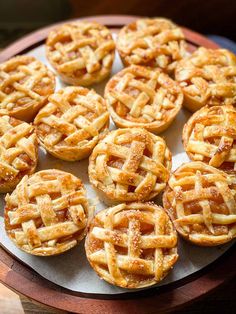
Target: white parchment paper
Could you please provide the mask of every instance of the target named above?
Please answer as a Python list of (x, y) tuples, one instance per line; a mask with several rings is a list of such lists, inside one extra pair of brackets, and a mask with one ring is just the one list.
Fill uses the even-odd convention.
[[(117, 294), (132, 291), (113, 286), (100, 279), (92, 269), (86, 259), (84, 247), (84, 240), (80, 245), (61, 255), (53, 257), (38, 257), (27, 254), (16, 248), (14, 244), (10, 241), (5, 233), (3, 219), (4, 195), (0, 195), (0, 244), (13, 255), (29, 266), (42, 276), (56, 284), (71, 290), (84, 293), (109, 294)], [(175, 267), (160, 285), (165, 285), (183, 278), (201, 269), (214, 261), (224, 253), (232, 244), (225, 245), (211, 248), (198, 247), (190, 244), (179, 238), (178, 251), (179, 259)], [(88, 160), (77, 162), (64, 162), (49, 155), (44, 150), (40, 148), (39, 155), (39, 164), (37, 170), (55, 168), (70, 172), (81, 178), (87, 190), (88, 197), (93, 198), (98, 197), (89, 183), (87, 171), (88, 165)], [(181, 140), (183, 126), (191, 114), (182, 109), (174, 122), (161, 136), (166, 140), (167, 144), (173, 155), (173, 170), (183, 163), (188, 161), (188, 158), (184, 151)], [(44, 46), (43, 45), (27, 53), (34, 56), (49, 66), (45, 56)], [(114, 74), (122, 69), (122, 64), (117, 54), (116, 56), (112, 72)], [(107, 81), (93, 87), (96, 91), (102, 94)], [(107, 207), (99, 201), (96, 207), (96, 212)], [(57, 90), (65, 85), (57, 78)], [(110, 129), (115, 129), (113, 123), (111, 123)], [(161, 198), (156, 202), (161, 205)]]

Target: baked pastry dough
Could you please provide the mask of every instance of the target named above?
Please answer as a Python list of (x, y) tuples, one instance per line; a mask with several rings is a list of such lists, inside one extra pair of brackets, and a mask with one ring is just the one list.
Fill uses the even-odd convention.
[(225, 49), (207, 49), (203, 47), (200, 47), (189, 57), (179, 62), (176, 68), (175, 75), (176, 80), (180, 82), (185, 96), (184, 102), (184, 106), (188, 109), (193, 112), (208, 104), (209, 105), (213, 105), (234, 104), (236, 101), (236, 55)]
[(109, 111), (115, 123), (119, 127), (142, 127), (152, 132), (159, 133), (163, 131), (169, 126), (180, 110), (183, 100), (183, 95), (181, 89), (177, 83), (171, 79), (168, 75), (163, 73), (158, 70), (154, 70), (140, 66), (132, 65), (113, 76), (107, 84), (105, 90), (105, 95), (108, 105)]
[(38, 158), (38, 144), (33, 126), (25, 122), (20, 121), (12, 117), (6, 116), (2, 116), (0, 119), (0, 193), (4, 193), (12, 191), (24, 175), (33, 173), (36, 167)]
[(127, 204), (123, 203), (114, 207), (103, 210), (98, 213), (92, 221), (86, 239), (85, 245), (87, 257), (91, 265), (100, 277), (112, 284), (125, 288), (140, 288), (150, 286), (161, 281), (167, 274), (174, 265), (178, 258), (177, 249), (177, 236), (172, 224), (168, 216), (161, 207), (150, 203), (133, 203)]
[(116, 45), (121, 58), (125, 66), (133, 64), (155, 67), (159, 67), (168, 72), (173, 72), (177, 62), (187, 55), (186, 50), (186, 44), (184, 35), (181, 29), (170, 20), (162, 18), (155, 18), (151, 19), (143, 18), (124, 26), (119, 32)]
[(201, 162), (192, 162), (181, 165), (172, 175), (169, 181), (163, 196), (163, 202), (164, 208), (170, 216), (178, 232), (186, 239), (198, 245), (205, 246), (213, 246), (225, 243), (236, 237), (236, 178), (235, 173), (229, 174)]
[(21, 249), (28, 253), (35, 255), (47, 256), (59, 254), (70, 249), (82, 240), (85, 235), (88, 221), (92, 210), (89, 206), (86, 197), (86, 192), (80, 179), (69, 173), (54, 169), (49, 169), (38, 172), (29, 177), (25, 176), (17, 186), (11, 195), (6, 195), (5, 220), (5, 229), (10, 239)]
[(163, 139), (141, 128), (133, 128), (129, 129), (119, 129), (111, 132), (101, 141), (95, 147), (90, 157), (89, 164), (89, 176), (90, 182), (98, 191), (102, 199), (108, 204), (115, 204), (119, 202), (132, 201), (142, 201), (152, 199), (164, 189), (169, 178), (169, 172), (171, 168), (171, 154)]
[(107, 77), (110, 73), (114, 58), (115, 45), (110, 32), (106, 27), (95, 22), (75, 22), (77, 23), (64, 24), (59, 28), (50, 32), (46, 44), (46, 54), (49, 61), (63, 81), (69, 84), (87, 86), (101, 81)]
[(31, 56), (22, 55), (13, 58), (1, 64), (0, 65), (0, 115), (9, 115), (24, 121), (32, 121), (39, 110), (45, 103), (49, 95), (53, 93), (55, 88), (55, 78), (53, 73), (42, 63)]
[(191, 160), (205, 162), (214, 167), (225, 169), (232, 169), (236, 170), (236, 109), (230, 105), (226, 105), (224, 106), (211, 106), (213, 107), (206, 106), (195, 112), (185, 125), (183, 131), (183, 142), (186, 151)]
[(66, 87), (49, 97), (49, 102), (37, 115), (34, 122), (35, 123), (38, 137), (41, 144), (48, 152), (58, 158), (69, 161), (79, 160), (88, 157), (94, 147), (102, 136), (107, 132), (109, 124), (109, 116), (104, 99), (93, 90), (89, 90), (82, 87)]

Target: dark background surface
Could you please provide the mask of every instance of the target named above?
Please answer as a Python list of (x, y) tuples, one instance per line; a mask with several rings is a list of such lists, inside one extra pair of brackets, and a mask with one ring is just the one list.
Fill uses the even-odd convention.
[[(214, 34), (226, 37), (236, 41), (236, 0), (135, 0), (33, 0), (0, 0), (0, 48), (4, 47), (16, 39), (28, 33), (41, 27), (67, 19), (91, 15), (122, 14), (146, 16), (161, 16), (169, 18), (177, 23), (207, 35)], [(175, 313), (205, 313), (209, 314), (214, 313), (236, 313), (236, 284), (235, 279), (203, 299)]]
[(146, 16), (162, 16), (167, 17), (182, 25), (204, 34), (215, 34), (227, 37), (236, 41), (236, 0), (33, 0), (0, 0), (0, 47), (4, 47), (11, 42), (25, 34), (43, 26), (71, 18), (81, 17), (90, 15), (123, 14)]

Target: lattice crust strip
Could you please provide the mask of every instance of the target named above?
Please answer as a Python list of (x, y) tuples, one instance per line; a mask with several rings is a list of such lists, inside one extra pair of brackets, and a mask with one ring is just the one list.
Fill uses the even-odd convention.
[(87, 257), (91, 265), (101, 278), (111, 283), (122, 287), (131, 288), (139, 288), (152, 285), (162, 280), (173, 266), (178, 258), (176, 246), (177, 242), (177, 237), (171, 221), (162, 208), (151, 203), (131, 203), (127, 205), (123, 203), (119, 205), (100, 212), (96, 215), (91, 224), (89, 232), (87, 236), (85, 245)]
[(191, 162), (183, 165), (174, 172), (170, 179), (166, 190), (163, 197), (163, 201), (164, 207), (170, 215), (179, 233), (192, 242), (201, 245), (209, 246), (218, 245), (227, 242), (236, 237), (236, 181), (234, 173), (227, 173), (205, 164), (201, 162)]
[(185, 125), (183, 131), (183, 140), (185, 149), (187, 153), (192, 160), (205, 162), (214, 167), (225, 169), (232, 169), (236, 170), (236, 145), (235, 141), (236, 137), (236, 111), (234, 107), (230, 105), (223, 106), (217, 106), (209, 107), (205, 106), (194, 114)]
[(176, 62), (187, 56), (185, 38), (181, 29), (169, 20), (160, 18), (153, 19), (140, 19), (122, 28), (118, 35), (117, 44), (117, 48), (123, 62), (126, 66), (132, 64), (142, 65), (161, 68), (168, 72), (172, 72), (176, 66)]
[(18, 247), (27, 252), (36, 255), (52, 255), (59, 254), (75, 246), (85, 236), (88, 219), (92, 212), (88, 205), (85, 190), (81, 181), (71, 174), (55, 169), (39, 171), (30, 177), (25, 176), (11, 195), (6, 195), (5, 220), (5, 227), (8, 235)]
[(31, 174), (35, 169), (37, 164), (38, 156), (38, 146), (35, 132), (33, 126), (25, 122), (20, 121), (8, 116), (2, 116), (0, 119), (0, 193), (8, 192), (14, 188), (20, 180), (25, 174)]
[(215, 105), (234, 104), (236, 100), (236, 58), (234, 54), (225, 49), (215, 49), (213, 50), (200, 47), (192, 55), (178, 63), (175, 73), (175, 79), (181, 83), (185, 97), (184, 105), (192, 111), (196, 111), (205, 105)]
[(109, 75), (114, 58), (115, 44), (112, 38), (110, 31), (104, 26), (94, 22), (77, 22), (75, 23), (65, 24), (59, 28), (51, 32), (48, 37), (46, 44), (47, 57), (52, 65), (65, 82), (77, 85), (88, 85), (100, 81)]
[(4, 116), (4, 114), (27, 120), (28, 116), (31, 116), (31, 110), (35, 114), (45, 102), (48, 96), (53, 93), (55, 86), (55, 79), (53, 73), (42, 63), (31, 56), (17, 56), (0, 65), (0, 114)]
[(124, 69), (111, 78), (105, 89), (105, 95), (111, 115), (118, 127), (143, 127), (151, 131), (158, 133), (167, 128), (176, 116), (181, 108), (183, 100), (183, 95), (181, 89), (178, 84), (174, 81), (166, 74), (157, 69), (153, 70), (153, 69), (133, 65)]
[(35, 123), (40, 142), (49, 152), (59, 158), (66, 160), (78, 160), (87, 157), (99, 140), (107, 131), (109, 124), (109, 116), (104, 99), (93, 90), (89, 90), (81, 87), (66, 87), (49, 97), (49, 102), (39, 113), (36, 117), (34, 123)]
[(148, 132), (142, 129), (131, 128), (133, 129), (120, 129), (110, 132), (94, 149), (89, 161), (89, 174), (90, 182), (100, 191), (107, 202), (111, 201), (115, 202), (120, 201), (148, 200), (154, 197), (163, 190), (169, 177), (169, 172), (171, 168), (171, 155), (163, 139)]

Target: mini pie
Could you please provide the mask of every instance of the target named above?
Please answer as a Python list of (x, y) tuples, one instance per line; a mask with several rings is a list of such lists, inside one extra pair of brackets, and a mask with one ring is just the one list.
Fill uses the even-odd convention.
[(209, 105), (213, 105), (234, 104), (236, 101), (236, 55), (225, 49), (207, 49), (203, 47), (199, 47), (192, 55), (178, 63), (175, 72), (175, 79), (179, 82), (183, 89), (185, 99), (184, 100), (184, 106), (188, 109), (193, 112), (208, 104)]
[(151, 19), (143, 18), (124, 26), (119, 33), (116, 45), (121, 58), (125, 66), (132, 64), (154, 67), (158, 67), (169, 73), (173, 71), (176, 65), (176, 63), (187, 55), (185, 38), (181, 29), (170, 20), (162, 18), (155, 18)]
[(38, 158), (38, 144), (35, 132), (33, 126), (25, 122), (20, 121), (12, 117), (6, 116), (2, 116), (0, 119), (0, 193), (4, 193), (12, 191), (24, 175), (33, 173), (36, 167)]
[(91, 214), (91, 209), (86, 198), (86, 192), (80, 179), (69, 173), (54, 169), (49, 169), (38, 172), (29, 177), (25, 175), (11, 195), (6, 195), (5, 220), (5, 228), (8, 236), (19, 248), (28, 253), (35, 255), (47, 256), (59, 254), (72, 248), (84, 238), (86, 231), (88, 220)]
[(167, 75), (156, 69), (154, 70), (140, 66), (133, 65), (124, 69), (111, 78), (105, 89), (105, 95), (108, 105), (109, 111), (115, 123), (119, 127), (142, 127), (152, 132), (159, 133), (165, 130), (172, 122), (180, 110), (183, 100), (183, 95), (181, 89), (178, 84)]
[(77, 23), (64, 24), (59, 28), (50, 32), (46, 44), (46, 54), (49, 61), (63, 81), (69, 84), (87, 86), (101, 81), (109, 76), (114, 59), (115, 45), (110, 32), (106, 27), (95, 22), (75, 22)]
[(232, 169), (236, 170), (236, 109), (230, 105), (225, 105), (223, 106), (211, 106), (213, 107), (206, 106), (195, 112), (185, 125), (183, 131), (183, 142), (186, 151), (191, 160), (205, 162), (214, 167), (225, 169)]
[(177, 248), (177, 236), (171, 221), (168, 216), (162, 208), (152, 203), (133, 203), (127, 204), (123, 203), (114, 207), (100, 211), (91, 222), (86, 239), (85, 246), (87, 257), (92, 267), (101, 278), (112, 284), (125, 288), (140, 288), (150, 286), (161, 281), (168, 273), (178, 259)]
[(13, 58), (0, 65), (0, 115), (9, 115), (24, 121), (32, 121), (39, 110), (45, 103), (49, 95), (53, 93), (55, 88), (55, 78), (53, 73), (42, 63), (31, 56), (22, 55)]
[(40, 111), (36, 117), (34, 123), (35, 123), (38, 137), (41, 144), (48, 152), (58, 158), (69, 161), (79, 160), (88, 157), (94, 147), (102, 136), (107, 132), (109, 124), (109, 116), (104, 99), (93, 90), (81, 87), (66, 87), (49, 97), (49, 103), (43, 108)]
[(102, 200), (108, 204), (116, 204), (119, 202), (134, 201), (138, 200), (141, 201), (153, 199), (157, 195), (164, 189), (169, 178), (169, 172), (171, 168), (171, 154), (163, 139), (141, 128), (133, 128), (129, 129), (119, 129), (111, 132), (101, 141), (95, 147), (90, 157), (89, 164), (89, 176), (90, 182), (98, 191)]
[(178, 232), (186, 239), (195, 244), (203, 246), (213, 246), (225, 243), (236, 237), (236, 178), (235, 173), (231, 174), (227, 173), (201, 162), (189, 162), (178, 168), (172, 175), (169, 181), (163, 196), (163, 202), (164, 208), (170, 216)]

